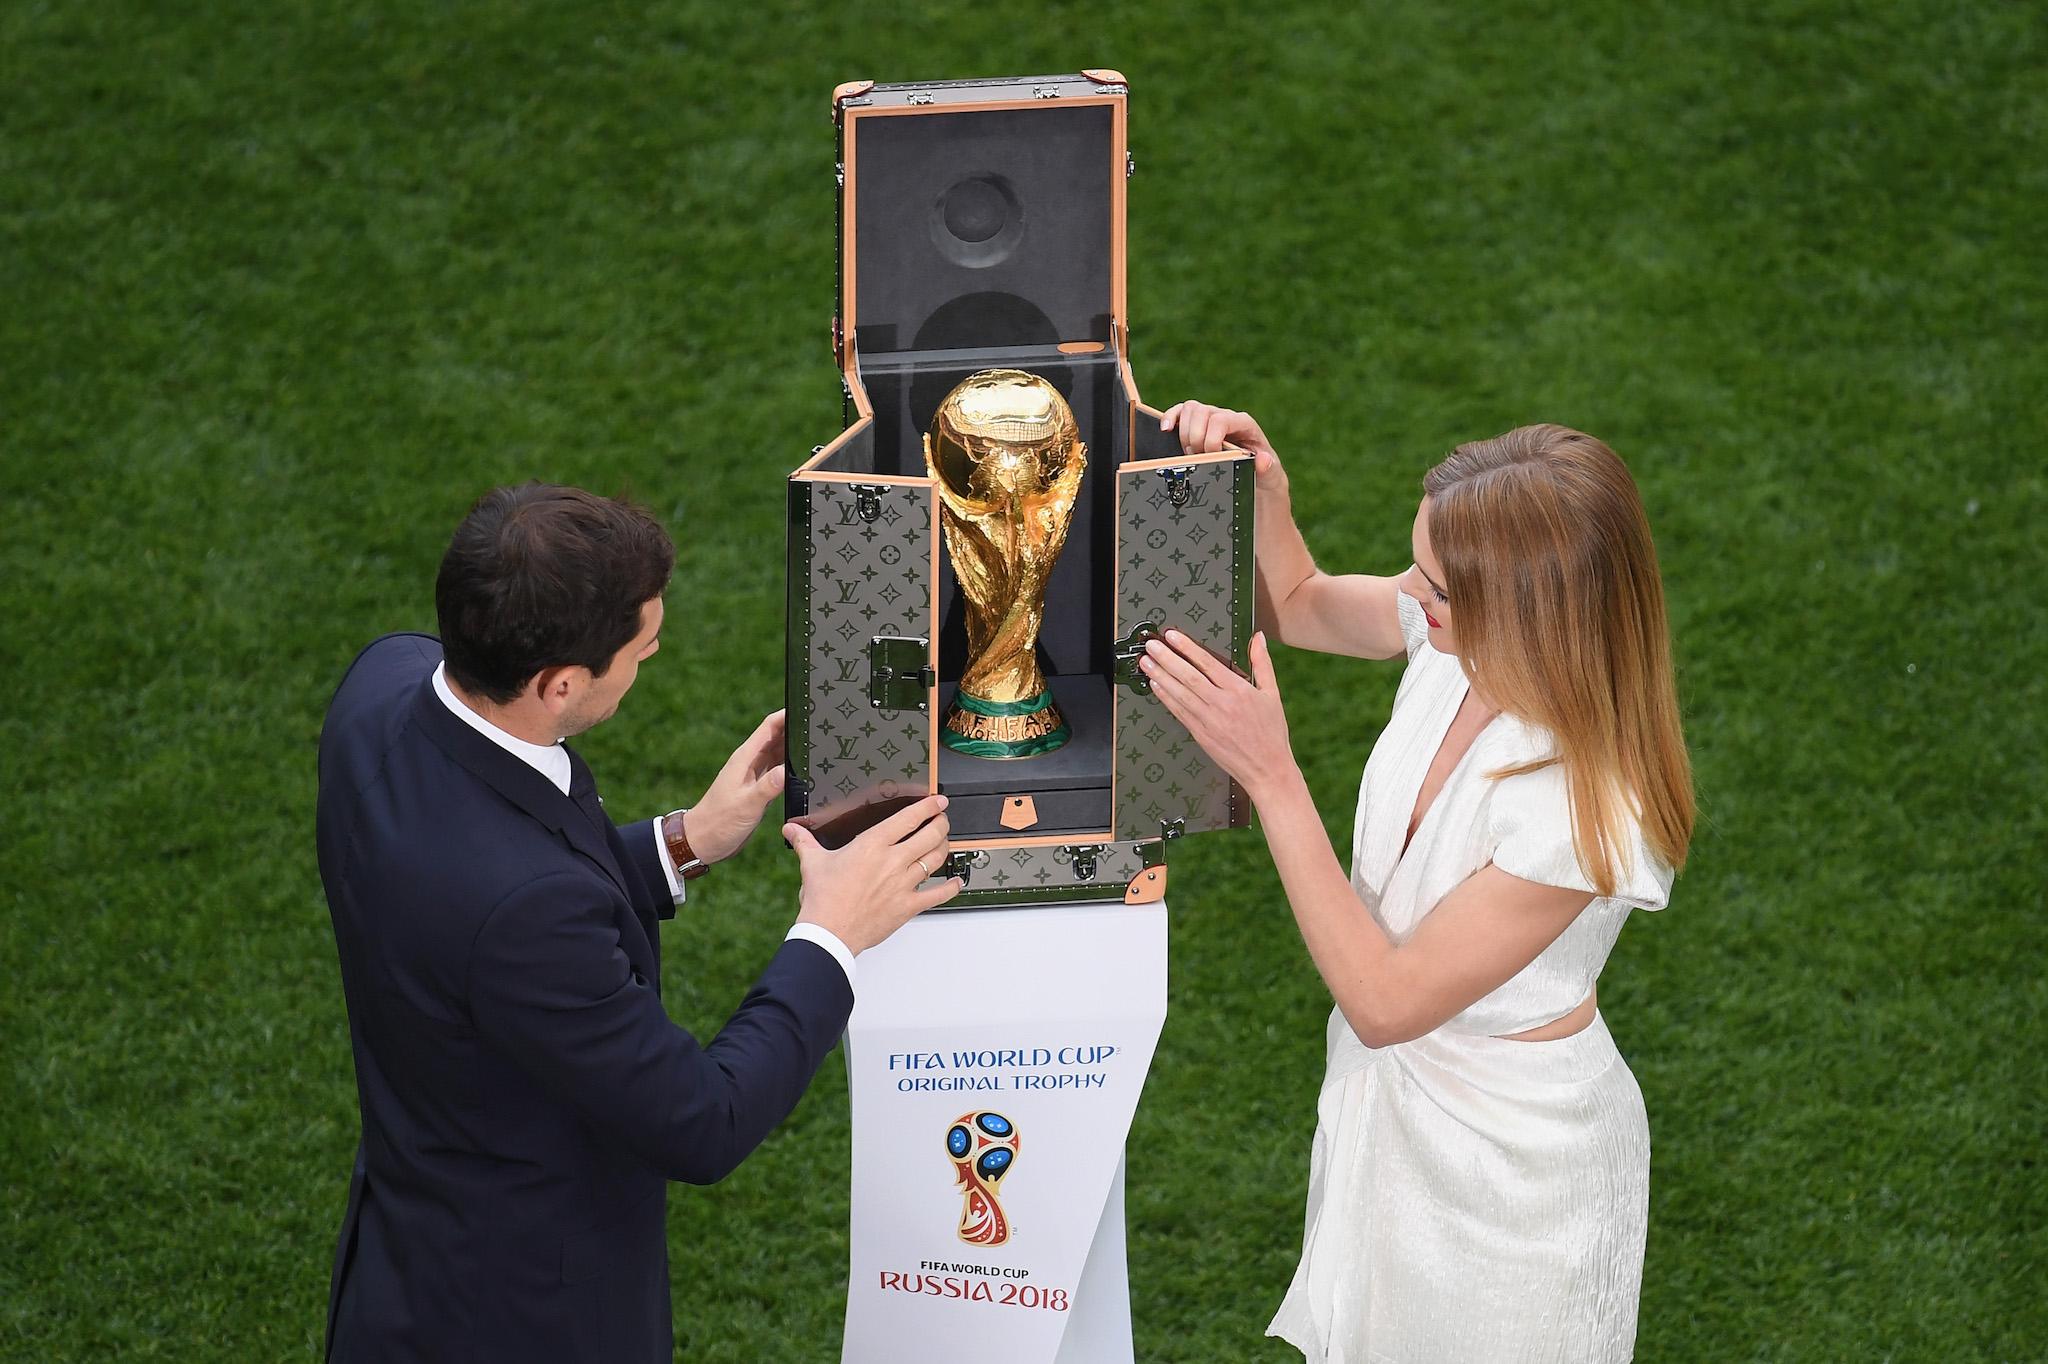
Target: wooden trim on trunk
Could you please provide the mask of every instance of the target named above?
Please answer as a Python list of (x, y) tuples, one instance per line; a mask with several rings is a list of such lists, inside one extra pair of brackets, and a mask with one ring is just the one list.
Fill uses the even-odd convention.
[[(868, 106), (847, 111), (846, 119), (849, 124), (854, 120), (881, 117), (932, 115), (1029, 108), (1070, 107), (1121, 104), (1126, 101), (1123, 95), (1074, 95), (1051, 99), (1021, 98), (912, 105)], [(1117, 169), (1120, 176), (1123, 167), (1120, 160)]]
[(864, 95), (875, 86), (874, 80), (857, 80), (842, 83), (835, 87), (832, 95), (831, 114), (833, 120), (836, 124), (841, 117), (843, 101)]
[(1127, 149), (1127, 99), (1116, 95), (1112, 114), (1111, 185), (1111, 248), (1112, 252), (1111, 311), (1113, 334), (1116, 322), (1126, 317), (1126, 207), (1128, 154)]
[(1197, 464), (1228, 462), (1249, 457), (1249, 452), (1233, 447), (1227, 446), (1217, 451), (1129, 462), (1117, 467), (1120, 472), (1138, 472)]
[(857, 273), (855, 261), (855, 226), (857, 139), (854, 135), (854, 120), (860, 111), (850, 111), (843, 121), (840, 139), (841, 196), (838, 215), (841, 240), (839, 244), (839, 313), (837, 321), (844, 350), (843, 363), (847, 381), (858, 396), (862, 394), (857, 372), (857, 326), (858, 312), (855, 283)]
[[(856, 420), (797, 468), (793, 476), (810, 473), (817, 465), (833, 457), (861, 429), (872, 422), (873, 412), (858, 367), (857, 356), (850, 355), (843, 377), (858, 413)], [(855, 481), (891, 482), (902, 476), (852, 476)], [(820, 472), (819, 477), (838, 477)]]

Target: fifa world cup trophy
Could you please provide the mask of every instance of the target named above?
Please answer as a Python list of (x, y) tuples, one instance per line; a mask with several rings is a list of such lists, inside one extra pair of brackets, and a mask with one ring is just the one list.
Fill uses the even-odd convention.
[(1057, 708), (1036, 657), (1048, 579), (1068, 534), (1086, 458), (1071, 407), (1049, 381), (1025, 371), (998, 369), (973, 374), (942, 400), (924, 442), (927, 466), (942, 499), (945, 540), (965, 599), (968, 662), (939, 734), (946, 746), (974, 756), (1015, 760), (1049, 752), (1066, 743), (1072, 733)]

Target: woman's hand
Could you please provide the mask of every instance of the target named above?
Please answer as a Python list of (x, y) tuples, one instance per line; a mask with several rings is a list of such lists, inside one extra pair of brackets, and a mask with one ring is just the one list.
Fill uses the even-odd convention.
[(1281, 494), (1287, 490), (1286, 475), (1271, 444), (1255, 419), (1245, 412), (1220, 408), (1193, 401), (1184, 401), (1166, 410), (1161, 417), (1161, 431), (1178, 431), (1184, 453), (1192, 454), (1213, 452), (1227, 443), (1253, 453), (1255, 481), (1260, 493)]
[(1158, 698), (1186, 727), (1202, 749), (1244, 788), (1256, 805), (1296, 770), (1286, 720), (1264, 634), (1254, 634), (1250, 647), (1253, 678), (1249, 682), (1182, 632), (1168, 629), (1162, 639), (1148, 641), (1140, 667)]

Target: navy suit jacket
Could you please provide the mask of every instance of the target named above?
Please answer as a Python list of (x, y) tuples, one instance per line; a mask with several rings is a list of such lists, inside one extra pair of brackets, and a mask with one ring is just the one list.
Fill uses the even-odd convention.
[(573, 754), (571, 795), (450, 713), (431, 685), (441, 646), (428, 635), (387, 635), (353, 663), (329, 706), (319, 753), (318, 852), (341, 964), (363, 1128), (332, 1274), (327, 1349), (333, 1361), (668, 1362), (673, 1349), (664, 1213), (668, 1180), (707, 1184), (729, 1173), (791, 1110), (842, 1031), (853, 1003), (849, 982), (830, 954), (810, 941), (785, 942), (717, 1037), (705, 1046), (668, 1019), (659, 1000), (659, 920), (674, 914), (650, 825), (616, 828), (598, 812), (587, 767)]

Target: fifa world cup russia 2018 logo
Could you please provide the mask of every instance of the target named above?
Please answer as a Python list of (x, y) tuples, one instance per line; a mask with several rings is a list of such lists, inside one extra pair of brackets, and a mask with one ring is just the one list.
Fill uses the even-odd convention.
[(946, 1138), (947, 1153), (955, 1165), (957, 1181), (963, 1192), (963, 1208), (957, 1234), (962, 1241), (975, 1246), (1000, 1246), (1008, 1241), (1011, 1229), (997, 1196), (997, 1186), (1012, 1166), (1021, 1146), (1017, 1130), (1006, 1116), (990, 1111), (974, 1111), (959, 1117), (949, 1129)]

